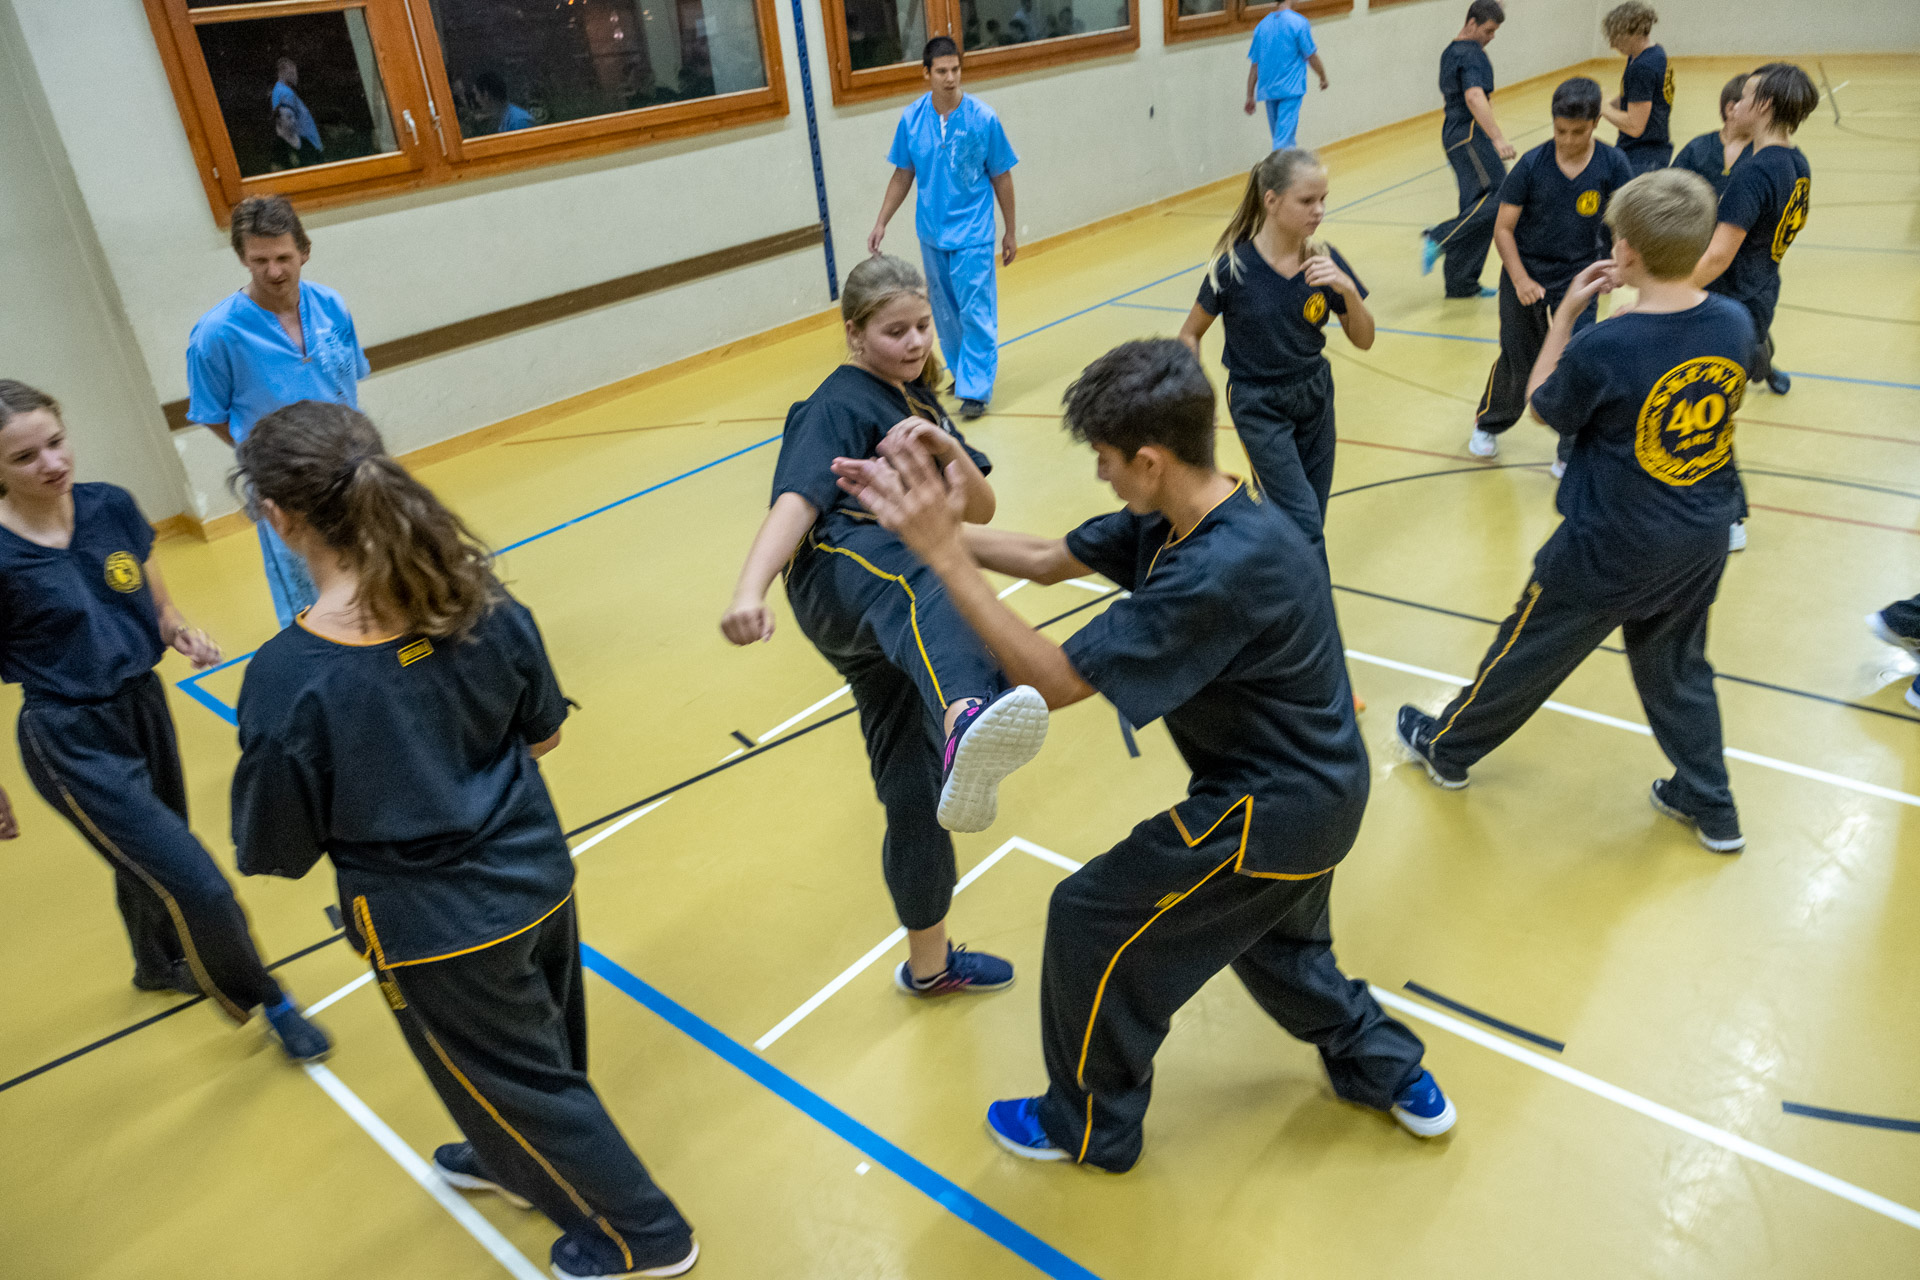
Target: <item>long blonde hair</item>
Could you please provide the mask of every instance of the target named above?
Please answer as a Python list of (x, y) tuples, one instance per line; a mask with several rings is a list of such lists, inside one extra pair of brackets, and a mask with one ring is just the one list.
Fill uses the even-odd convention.
[[(1298, 148), (1286, 148), (1271, 152), (1252, 169), (1241, 201), (1216, 244), (1208, 264), (1208, 276), (1216, 289), (1220, 287), (1220, 269), (1223, 262), (1234, 280), (1240, 279), (1241, 269), (1235, 251), (1239, 244), (1253, 239), (1262, 227), (1265, 218), (1264, 197), (1267, 193), (1284, 194), (1302, 174), (1323, 167), (1315, 152)], [(1307, 256), (1314, 256), (1323, 247), (1309, 242)]]
[[(888, 255), (874, 255), (858, 263), (849, 273), (841, 294), (841, 311), (844, 323), (857, 329), (862, 328), (884, 307), (898, 297), (909, 294), (928, 299), (928, 286), (921, 271), (906, 260)], [(919, 380), (930, 390), (937, 391), (944, 369), (935, 344), (930, 344), (929, 353)]]

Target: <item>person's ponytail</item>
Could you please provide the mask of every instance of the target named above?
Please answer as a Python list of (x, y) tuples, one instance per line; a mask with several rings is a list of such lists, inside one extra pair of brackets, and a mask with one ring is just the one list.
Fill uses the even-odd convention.
[[(1216, 291), (1222, 285), (1219, 272), (1223, 263), (1236, 281), (1241, 277), (1241, 267), (1235, 251), (1239, 244), (1253, 239), (1261, 229), (1265, 215), (1264, 196), (1270, 192), (1284, 194), (1302, 174), (1318, 170), (1322, 167), (1317, 155), (1305, 149), (1285, 148), (1270, 153), (1252, 168), (1241, 200), (1215, 247), (1208, 264), (1208, 275)], [(1316, 256), (1310, 248), (1307, 256)]]

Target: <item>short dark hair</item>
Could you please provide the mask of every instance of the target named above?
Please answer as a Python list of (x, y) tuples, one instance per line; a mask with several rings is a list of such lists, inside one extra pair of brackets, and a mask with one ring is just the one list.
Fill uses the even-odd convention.
[(1724, 123), (1729, 109), (1743, 98), (1746, 81), (1750, 78), (1751, 73), (1744, 72), (1734, 76), (1723, 87), (1720, 93), (1719, 102), (1720, 115)]
[(1562, 82), (1555, 90), (1552, 98), (1551, 113), (1554, 118), (1593, 121), (1601, 119), (1602, 87), (1593, 79), (1586, 77), (1575, 77)]
[(927, 41), (923, 51), (923, 67), (930, 71), (935, 60), (946, 56), (961, 57), (961, 51), (956, 41), (949, 36), (937, 36)]
[(496, 101), (507, 102), (509, 97), (505, 82), (499, 72), (491, 69), (480, 71), (475, 77), (474, 86), (476, 91)]
[(1488, 23), (1503, 24), (1505, 20), (1504, 6), (1497, 0), (1473, 0), (1469, 8), (1466, 21), (1470, 24), (1483, 24)]
[(1177, 339), (1161, 338), (1125, 342), (1092, 362), (1068, 388), (1064, 397), (1066, 430), (1077, 440), (1090, 445), (1110, 445), (1131, 460), (1143, 446), (1158, 445), (1189, 466), (1212, 467), (1215, 454), (1215, 393), (1197, 357)]
[(235, 206), (230, 221), (230, 237), (234, 252), (244, 260), (245, 255), (244, 242), (248, 236), (267, 238), (290, 234), (301, 253), (310, 251), (310, 241), (292, 204), (282, 195), (246, 197)]
[(1775, 123), (1794, 133), (1818, 106), (1820, 94), (1808, 75), (1796, 64), (1775, 62), (1763, 65), (1751, 74), (1761, 80), (1755, 91), (1756, 101), (1769, 105)]

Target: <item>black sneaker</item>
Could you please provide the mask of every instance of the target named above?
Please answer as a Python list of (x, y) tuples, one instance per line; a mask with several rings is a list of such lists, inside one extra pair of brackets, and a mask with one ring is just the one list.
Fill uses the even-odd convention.
[(676, 1261), (624, 1269), (625, 1260), (608, 1265), (599, 1260), (601, 1249), (588, 1247), (571, 1236), (562, 1236), (552, 1247), (550, 1254), (551, 1270), (557, 1280), (626, 1280), (637, 1277), (670, 1277), (682, 1275), (694, 1268), (700, 1252), (698, 1242), (692, 1242), (688, 1253)]
[(962, 419), (971, 421), (980, 418), (985, 413), (987, 406), (986, 401), (968, 398), (961, 401), (960, 415)]
[(280, 1042), (283, 1051), (289, 1059), (298, 1063), (317, 1063), (329, 1056), (332, 1046), (330, 1039), (319, 1026), (303, 1017), (290, 1001), (283, 999), (279, 1006), (263, 1006), (263, 1012), (271, 1029)]
[(435, 1149), (432, 1161), (433, 1168), (450, 1185), (464, 1191), (490, 1191), (500, 1196), (516, 1208), (525, 1209), (530, 1207), (530, 1202), (492, 1179), (484, 1170), (470, 1143), (462, 1142), (441, 1145)]
[(1910, 654), (1920, 656), (1920, 637), (1908, 637), (1895, 632), (1888, 623), (1883, 612), (1876, 612), (1866, 615), (1865, 622), (1872, 634), (1884, 643), (1904, 650)]
[(1790, 391), (1791, 381), (1789, 374), (1779, 370), (1774, 370), (1766, 380), (1766, 384), (1770, 392), (1776, 395), (1785, 395)]
[(156, 992), (174, 992), (185, 995), (196, 996), (202, 994), (201, 989), (192, 974), (191, 968), (184, 959), (173, 961), (169, 968), (157, 971), (142, 971), (137, 969), (132, 979), (132, 985), (138, 990)]
[(1403, 705), (1398, 714), (1396, 728), (1398, 739), (1407, 752), (1423, 766), (1434, 784), (1445, 789), (1461, 789), (1468, 786), (1467, 770), (1438, 762), (1433, 756), (1431, 742), (1438, 722), (1435, 718), (1410, 705)]
[(951, 832), (975, 832), (987, 830), (997, 815), (997, 785), (1008, 775), (1031, 760), (1039, 752), (1046, 735), (1049, 717), (1046, 702), (1036, 689), (1022, 685), (1004, 691), (989, 703), (972, 705), (961, 713), (948, 739), (943, 758), (942, 787), (937, 816), (940, 825)]
[(1742, 851), (1746, 843), (1734, 816), (1704, 819), (1682, 809), (1665, 798), (1665, 792), (1669, 779), (1658, 779), (1651, 784), (1650, 801), (1653, 808), (1662, 814), (1695, 828), (1697, 837), (1702, 846), (1716, 853), (1730, 854)]

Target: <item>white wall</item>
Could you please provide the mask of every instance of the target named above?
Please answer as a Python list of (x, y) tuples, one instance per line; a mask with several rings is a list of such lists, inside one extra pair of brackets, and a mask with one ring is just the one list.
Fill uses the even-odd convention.
[(1654, 34), (1671, 55), (1753, 54), (1768, 58), (1823, 53), (1912, 52), (1920, 49), (1920, 0), (1668, 0), (1655, 0), (1660, 19)]

